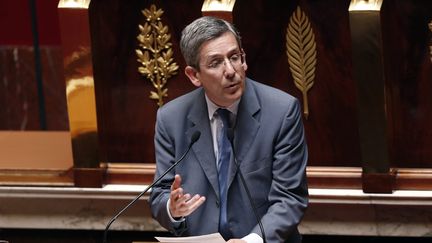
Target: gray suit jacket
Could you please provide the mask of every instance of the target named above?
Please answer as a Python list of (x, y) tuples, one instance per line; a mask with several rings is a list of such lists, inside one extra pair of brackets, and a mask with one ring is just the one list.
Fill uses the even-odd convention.
[[(299, 102), (293, 97), (281, 91), (246, 78), (246, 88), (239, 105), (234, 134), (234, 148), (238, 163), (250, 190), (265, 230), (267, 243), (300, 242), (301, 237), (297, 229), (308, 203), (308, 195), (305, 171), (307, 160), (307, 151)], [(195, 131), (201, 131), (201, 137), (192, 147), (185, 159), (152, 190), (150, 201), (153, 217), (159, 221), (161, 225), (177, 235), (199, 235), (218, 232), (219, 210), (219, 193), (217, 172), (206, 102), (203, 89), (199, 88), (166, 104), (158, 110), (155, 137), (155, 141), (157, 168), (155, 178), (160, 175), (185, 152)], [(228, 219), (234, 238), (240, 238), (252, 232), (261, 235), (260, 231), (244, 189), (241, 184), (236, 167), (232, 161), (230, 165), (228, 200)], [(175, 174), (180, 174), (182, 178), (182, 187), (186, 193), (204, 195), (207, 200), (180, 225), (173, 225), (168, 216), (166, 206), (170, 191), (170, 187)]]

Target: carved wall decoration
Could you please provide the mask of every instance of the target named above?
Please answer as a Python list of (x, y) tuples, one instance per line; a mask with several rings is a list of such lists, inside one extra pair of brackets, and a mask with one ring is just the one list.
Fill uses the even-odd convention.
[(142, 14), (146, 17), (146, 21), (144, 25), (139, 25), (140, 34), (137, 37), (139, 44), (139, 49), (136, 49), (136, 53), (138, 57), (137, 61), (141, 64), (137, 71), (150, 80), (156, 91), (150, 91), (150, 99), (156, 100), (159, 107), (163, 106), (163, 97), (168, 97), (168, 90), (165, 86), (169, 78), (176, 74), (179, 67), (174, 61), (172, 56), (173, 56), (172, 44), (170, 41), (171, 36), (168, 32), (168, 27), (163, 25), (161, 21), (162, 9), (157, 9), (155, 5), (151, 5), (149, 9), (142, 10)]
[(304, 12), (298, 6), (296, 10), (290, 18), (287, 30), (286, 39), (286, 52), (288, 57), (288, 61), (294, 82), (296, 87), (302, 92), (304, 109), (304, 115), (306, 119), (308, 119), (309, 113), (307, 92), (311, 89), (314, 83), (316, 60), (316, 47), (315, 36), (311, 27), (308, 19)]

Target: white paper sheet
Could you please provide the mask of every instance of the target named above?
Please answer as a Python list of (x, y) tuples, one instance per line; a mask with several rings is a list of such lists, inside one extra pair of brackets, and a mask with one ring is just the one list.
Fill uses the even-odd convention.
[(204, 243), (202, 242), (209, 243), (224, 243), (226, 242), (223, 238), (219, 233), (215, 233), (211, 234), (199, 236), (185, 237), (155, 237), (159, 242), (166, 243)]

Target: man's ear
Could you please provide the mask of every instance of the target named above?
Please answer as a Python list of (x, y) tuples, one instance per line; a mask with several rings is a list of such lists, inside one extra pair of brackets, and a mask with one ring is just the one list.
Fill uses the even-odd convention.
[(186, 75), (190, 80), (194, 86), (199, 87), (202, 85), (199, 79), (199, 74), (196, 69), (190, 66), (187, 66), (185, 69), (185, 73)]
[(246, 55), (242, 47), (242, 51), (244, 56), (243, 55), (244, 60), (242, 61), (244, 61), (242, 65), (242, 66), (245, 72), (246, 70), (247, 72), (248, 66), (246, 60)]

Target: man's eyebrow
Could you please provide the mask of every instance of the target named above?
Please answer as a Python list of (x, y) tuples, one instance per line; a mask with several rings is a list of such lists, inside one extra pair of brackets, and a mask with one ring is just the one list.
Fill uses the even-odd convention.
[(213, 59), (223, 57), (223, 55), (221, 54), (212, 54), (207, 56), (204, 58), (208, 60), (209, 59)]
[[(204, 59), (208, 60), (211, 59), (219, 58), (224, 57), (224, 55), (219, 53), (213, 53), (215, 54), (211, 54), (204, 57)], [(230, 55), (235, 53), (239, 53), (241, 52), (238, 48), (234, 48), (236, 49), (233, 49), (227, 52), (227, 55), (230, 56)]]

